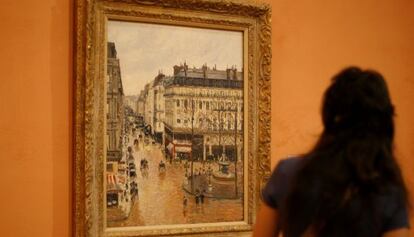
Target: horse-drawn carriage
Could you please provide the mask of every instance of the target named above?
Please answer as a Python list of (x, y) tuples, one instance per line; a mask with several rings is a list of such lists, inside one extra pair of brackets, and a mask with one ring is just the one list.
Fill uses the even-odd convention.
[(159, 173), (165, 173), (166, 171), (166, 165), (164, 161), (162, 159), (159, 164), (158, 170), (159, 168)]
[(148, 173), (149, 167), (148, 160), (147, 160), (144, 158), (145, 159), (141, 159), (140, 164), (140, 170), (143, 177), (148, 177)]

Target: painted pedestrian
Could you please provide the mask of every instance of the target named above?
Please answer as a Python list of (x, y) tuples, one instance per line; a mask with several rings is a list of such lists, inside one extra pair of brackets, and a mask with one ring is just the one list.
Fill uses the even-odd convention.
[(188, 201), (186, 196), (184, 194), (183, 201), (183, 216), (186, 217), (187, 215), (187, 203)]
[(196, 205), (199, 205), (200, 201), (200, 197), (198, 193), (197, 195), (196, 193), (195, 198)]
[(186, 208), (187, 206), (187, 204), (188, 200), (186, 196), (184, 196), (183, 199), (183, 208)]
[(202, 205), (204, 202), (205, 195), (204, 194), (205, 190), (204, 189), (202, 193), (201, 191), (200, 197), (200, 201)]

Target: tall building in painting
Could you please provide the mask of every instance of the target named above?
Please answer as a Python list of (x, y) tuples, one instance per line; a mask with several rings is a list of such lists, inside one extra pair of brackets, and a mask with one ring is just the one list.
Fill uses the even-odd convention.
[(107, 72), (106, 76), (107, 88), (107, 104), (106, 108), (107, 116), (107, 142), (106, 146), (107, 150), (106, 171), (106, 190), (107, 214), (107, 219), (110, 221), (122, 220), (129, 214), (131, 205), (131, 180), (127, 168), (127, 161), (128, 155), (125, 148), (128, 141), (126, 134), (128, 128), (126, 114), (133, 108), (135, 98), (125, 99), (120, 68), (120, 63), (114, 43), (108, 41), (107, 48)]
[(165, 108), (165, 102), (164, 95), (165, 91), (164, 86), (164, 81), (166, 78), (164, 74), (160, 73), (155, 77), (152, 88), (153, 91), (154, 99), (153, 98), (154, 104), (153, 129), (154, 139), (159, 143), (163, 143), (164, 141), (164, 130)]
[(141, 91), (136, 102), (136, 109), (138, 117), (142, 117), (146, 126), (146, 130), (152, 134), (156, 142), (160, 143), (164, 143), (164, 115), (165, 117), (164, 108), (165, 104), (164, 93), (164, 85), (165, 75), (160, 72), (152, 81), (145, 85), (144, 90)]
[(147, 131), (152, 134), (153, 132), (154, 112), (154, 96), (152, 88), (153, 82), (152, 80), (151, 82), (147, 83), (144, 88), (144, 92), (143, 92), (145, 97), (144, 108), (144, 123)]
[(142, 116), (146, 129), (158, 143), (163, 144), (167, 155), (174, 159), (192, 157), (198, 160), (215, 159), (224, 156), (231, 160), (241, 160), (243, 141), (242, 131), (243, 127), (243, 72), (234, 67), (219, 71), (216, 67), (211, 68), (204, 64), (201, 68), (189, 68), (185, 62), (183, 65), (175, 65), (173, 76), (166, 76), (160, 72), (153, 80), (146, 84), (144, 88), (140, 93), (136, 102), (136, 108), (138, 116)]
[(185, 64), (178, 66), (174, 66), (174, 76), (165, 79), (164, 84), (165, 89), (164, 94), (165, 105), (164, 126), (165, 135), (164, 142), (167, 153), (173, 158), (187, 158), (191, 155), (196, 160), (216, 159), (225, 156), (231, 160), (241, 160), (242, 153), (243, 107), (243, 73), (234, 67), (223, 70), (216, 69), (216, 67), (210, 68), (205, 65), (200, 68), (190, 68)]
[(144, 90), (141, 90), (139, 94), (138, 98), (136, 102), (136, 112), (139, 118), (143, 119), (144, 113), (144, 107), (145, 101)]
[(137, 102), (137, 96), (124, 96), (124, 106), (128, 107), (135, 113), (137, 113), (136, 100)]
[(124, 95), (121, 76), (119, 60), (117, 56), (116, 48), (114, 43), (108, 42), (107, 48), (108, 46), (107, 73), (107, 161), (111, 161), (116, 162), (120, 161), (122, 157), (122, 133), (124, 118)]

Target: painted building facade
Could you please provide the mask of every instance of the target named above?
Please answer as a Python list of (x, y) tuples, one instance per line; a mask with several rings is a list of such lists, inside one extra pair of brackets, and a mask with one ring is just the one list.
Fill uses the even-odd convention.
[(125, 137), (126, 119), (125, 115), (127, 107), (124, 94), (120, 66), (120, 62), (117, 56), (116, 48), (114, 43), (108, 41), (107, 48), (107, 72), (106, 76), (107, 84), (107, 101), (106, 108), (107, 118), (106, 147), (107, 151), (106, 166), (106, 200), (108, 220), (120, 220), (129, 215), (131, 205), (130, 176), (128, 175), (127, 160), (127, 155), (125, 151)]
[(164, 121), (165, 133), (165, 145), (166, 151), (173, 159), (182, 158), (192, 158), (196, 160), (218, 159), (224, 155), (231, 160), (241, 160), (243, 143), (243, 72), (237, 71), (235, 67), (224, 70), (218, 70), (215, 68), (210, 68), (205, 65), (200, 68), (190, 68), (186, 64), (174, 67), (174, 75), (164, 81), (165, 117)]
[(122, 132), (124, 120), (124, 97), (119, 60), (117, 57), (117, 53), (115, 48), (115, 44), (111, 42), (108, 42), (108, 48), (107, 71), (106, 80), (107, 78), (107, 160), (117, 162), (121, 160), (122, 156)]

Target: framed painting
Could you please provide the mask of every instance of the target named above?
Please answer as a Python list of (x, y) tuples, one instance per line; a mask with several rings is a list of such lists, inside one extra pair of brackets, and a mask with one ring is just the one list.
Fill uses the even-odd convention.
[(249, 236), (260, 200), (260, 191), (270, 174), (270, 78), (271, 58), (270, 37), (270, 6), (247, 1), (181, 0), (76, 0), (76, 9), (74, 134), (74, 236), (84, 237), (107, 236), (232, 236)]

